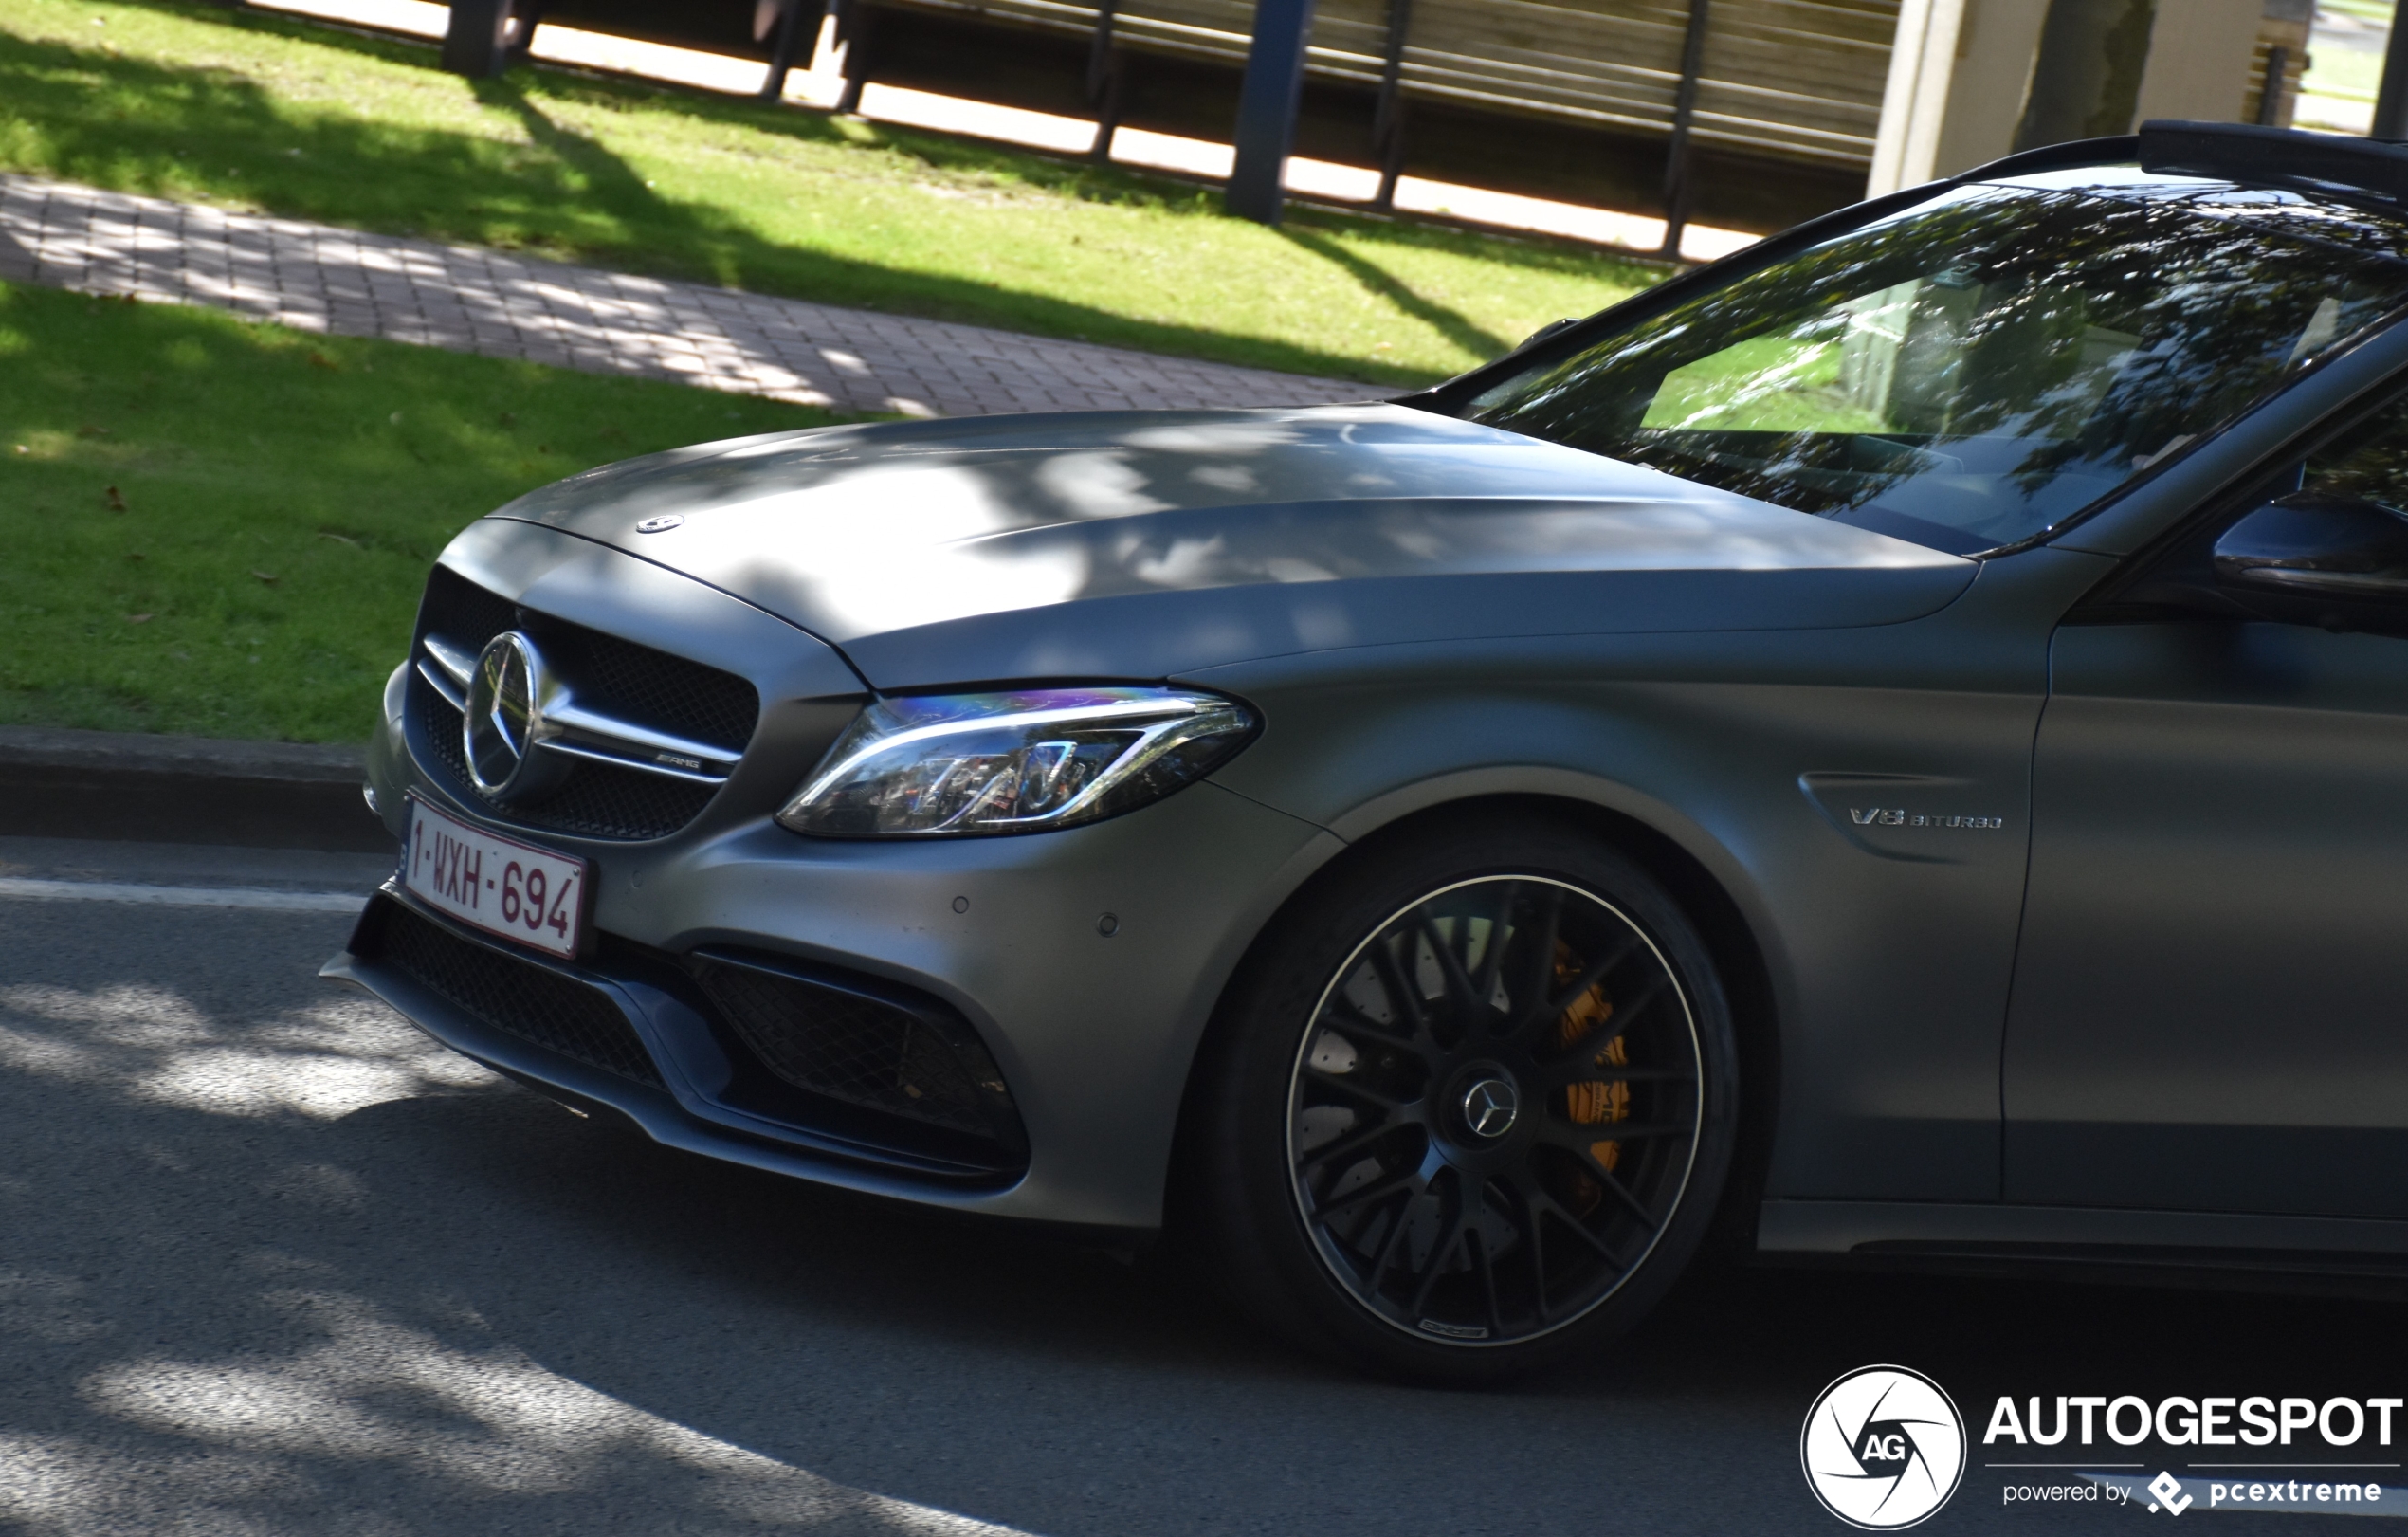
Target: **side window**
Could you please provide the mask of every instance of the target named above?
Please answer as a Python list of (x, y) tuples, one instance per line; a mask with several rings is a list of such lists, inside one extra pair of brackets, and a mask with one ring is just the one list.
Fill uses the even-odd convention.
[(2314, 453), (2307, 461), (2303, 489), (2336, 497), (2375, 503), (2408, 513), (2408, 400), (2395, 401), (2347, 433)]

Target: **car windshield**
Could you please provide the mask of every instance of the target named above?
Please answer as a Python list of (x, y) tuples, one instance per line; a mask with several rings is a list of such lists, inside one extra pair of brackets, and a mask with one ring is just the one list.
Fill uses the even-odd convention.
[(2384, 254), (2245, 220), (2209, 216), (2172, 200), (2113, 199), (2044, 186), (1958, 187), (1658, 314), (1573, 355), (1531, 366), (1473, 398), (1469, 418), (1964, 555), (2021, 541), (2058, 523), (2174, 453), (2408, 294), (2408, 266)]

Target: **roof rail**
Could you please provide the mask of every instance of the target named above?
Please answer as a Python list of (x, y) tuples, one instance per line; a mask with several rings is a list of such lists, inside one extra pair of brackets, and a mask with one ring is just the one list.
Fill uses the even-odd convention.
[(2144, 170), (2201, 175), (2248, 183), (2316, 183), (2408, 206), (2408, 141), (2380, 140), (2233, 123), (2152, 119), (2133, 135), (2071, 141), (2011, 155), (1948, 179), (1963, 184), (2057, 170), (2138, 161)]
[(2068, 141), (2013, 154), (1943, 179), (1958, 183), (1970, 183), (2071, 168), (2119, 164), (2133, 161), (2139, 154), (2137, 136), (2128, 135)]
[(2142, 124), (2138, 136), (2140, 160), (2144, 170), (2205, 175), (2244, 182), (2307, 181), (2348, 189), (2408, 204), (2408, 143), (2231, 123), (2153, 120)]

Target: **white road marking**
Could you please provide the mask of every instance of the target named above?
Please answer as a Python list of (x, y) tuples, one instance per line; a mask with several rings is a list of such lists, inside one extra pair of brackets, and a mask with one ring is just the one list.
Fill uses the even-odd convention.
[(43, 901), (91, 901), (131, 904), (241, 908), (280, 911), (357, 913), (367, 903), (366, 893), (244, 887), (184, 887), (136, 884), (0, 877), (0, 898)]

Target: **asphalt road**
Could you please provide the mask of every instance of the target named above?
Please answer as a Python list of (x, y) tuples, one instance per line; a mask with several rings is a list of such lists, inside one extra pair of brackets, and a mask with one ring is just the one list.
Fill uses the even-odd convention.
[[(721, 1167), (570, 1114), (433, 1047), (379, 1006), (313, 976), (346, 932), (341, 914), (65, 899), (37, 880), (142, 880), (315, 889), (367, 880), (361, 864), (0, 843), (0, 1528), (36, 1533), (1041, 1533), (1055, 1537), (1230, 1534), (1844, 1532), (1810, 1500), (1797, 1465), (1800, 1419), (1826, 1381), (1866, 1363), (1900, 1362), (1935, 1376), (1979, 1428), (1998, 1393), (2384, 1394), (2408, 1383), (2408, 1314), (2396, 1303), (1893, 1275), (1746, 1270), (1698, 1280), (1614, 1357), (1562, 1379), (1485, 1395), (1416, 1391), (1359, 1379), (1260, 1339), (1178, 1275), (1012, 1232)], [(2139, 1509), (2004, 1507), (2005, 1471), (1978, 1444), (1962, 1488), (1921, 1531), (2107, 1529), (2147, 1519)], [(2216, 1514), (2213, 1531), (2316, 1530), (2331, 1518)]]

